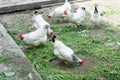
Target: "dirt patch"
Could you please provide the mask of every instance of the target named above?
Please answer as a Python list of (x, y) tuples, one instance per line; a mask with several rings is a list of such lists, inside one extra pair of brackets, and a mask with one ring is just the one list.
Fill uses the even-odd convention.
[[(70, 23), (69, 23), (67, 18), (63, 19), (57, 18), (50, 18), (52, 19), (47, 18), (47, 14), (53, 11), (56, 7), (60, 6), (61, 5), (53, 6), (51, 4), (51, 7), (39, 9), (34, 10), (30, 10), (19, 12), (12, 13), (8, 14), (4, 14), (0, 16), (0, 21), (1, 19), (2, 23), (6, 25), (6, 29), (9, 31), (13, 30), (19, 30), (18, 29), (17, 27), (19, 25), (21, 27), (25, 26), (25, 24), (28, 28), (28, 25), (31, 31), (35, 30), (30, 28), (33, 26), (34, 21), (32, 19), (34, 11), (37, 11), (42, 14), (43, 18), (49, 23), (52, 25), (50, 26), (63, 25), (65, 26), (66, 24), (68, 26), (72, 24)], [(78, 5), (75, 4), (77, 3), (73, 3), (71, 4), (72, 6), (72, 12), (76, 11), (78, 9)], [(11, 26), (15, 26), (16, 26), (16, 27), (17, 28), (16, 29), (15, 28), (15, 27), (13, 27)]]
[[(5, 24), (6, 22), (7, 26), (13, 26), (10, 24), (21, 24), (21, 28), (23, 24), (24, 25), (30, 26), (30, 29), (33, 25), (33, 21), (34, 22), (32, 19), (33, 14), (34, 10), (29, 10), (27, 11), (19, 12), (15, 13), (5, 14), (0, 16), (0, 20), (2, 20)], [(110, 1), (105, 0), (107, 1), (102, 0), (98, 1), (100, 0), (95, 0), (91, 1), (88, 1), (80, 3), (81, 2), (73, 3), (72, 6), (72, 12), (77, 11), (75, 10), (79, 7), (85, 6), (87, 11), (88, 12), (92, 12), (94, 8), (94, 4), (98, 4), (98, 10), (101, 12), (114, 9), (117, 10), (119, 10), (119, 0), (113, 1), (114, 0)], [(45, 16), (50, 12), (52, 11), (58, 6), (52, 6), (48, 8), (37, 9), (37, 11), (38, 11), (44, 15), (44, 19), (48, 21), (51, 25), (62, 25), (60, 24), (64, 25), (64, 22), (66, 25), (66, 22), (61, 20), (61, 19), (56, 20), (56, 21), (53, 19), (49, 19)], [(119, 25), (120, 19), (119, 20), (119, 15), (115, 14), (113, 15), (111, 15), (107, 17), (102, 16), (102, 17), (105, 21), (106, 22), (111, 22), (117, 24), (115, 25)], [(117, 5), (112, 5), (115, 4)], [(105, 1), (105, 5), (104, 3)]]
[(23, 13), (24, 12), (15, 13), (11, 14), (13, 13), (9, 14), (0, 16), (0, 18), (3, 20), (0, 20), (4, 23), (6, 23), (6, 25), (16, 24), (20, 24), (25, 25), (25, 24), (29, 25), (33, 24), (31, 23), (32, 21), (32, 12), (26, 11)]
[(116, 32), (115, 35), (120, 36), (120, 32)]
[(64, 61), (62, 61), (57, 58), (57, 59), (52, 61), (52, 63), (58, 66), (59, 66), (59, 68), (63, 69), (61, 70), (71, 71), (78, 74), (79, 73), (84, 72), (82, 73), (86, 72), (90, 71), (90, 70), (93, 66), (97, 65), (96, 60), (97, 62), (97, 58), (93, 56), (89, 56), (89, 57), (84, 58), (84, 64), (82, 65), (70, 64), (70, 63), (65, 65), (63, 62)]
[(90, 35), (100, 37), (106, 37), (107, 35), (105, 32), (105, 31), (98, 29), (96, 30), (90, 30), (89, 33)]
[(1, 64), (0, 65), (0, 72), (4, 72), (9, 70), (9, 66), (8, 68), (7, 65), (3, 63)]

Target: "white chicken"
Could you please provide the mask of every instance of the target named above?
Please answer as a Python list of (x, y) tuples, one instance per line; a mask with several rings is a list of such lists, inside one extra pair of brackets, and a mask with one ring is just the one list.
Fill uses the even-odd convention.
[(61, 59), (61, 60), (70, 62), (74, 62), (79, 64), (83, 64), (83, 60), (82, 60), (78, 57), (76, 56), (78, 55), (75, 55), (73, 50), (60, 41), (56, 39), (56, 36), (53, 36), (52, 41), (53, 41), (54, 49), (54, 55)]
[(78, 8), (76, 12), (75, 13), (71, 13), (70, 11), (65, 10), (64, 12), (65, 16), (66, 14), (67, 16), (70, 21), (78, 26), (81, 25), (81, 21), (85, 18), (86, 12), (85, 7), (81, 7), (83, 8)]
[(21, 34), (20, 33), (19, 38), (25, 42), (26, 44), (35, 45), (33, 46), (38, 46), (42, 43), (45, 43), (47, 40), (47, 33), (48, 33), (52, 35), (54, 33), (53, 30), (52, 31), (48, 25), (43, 25), (45, 26), (41, 27), (34, 31), (27, 34)]
[(98, 11), (96, 5), (95, 8), (93, 12), (92, 14), (91, 12), (91, 19), (92, 23), (96, 26), (100, 26), (102, 20), (101, 19), (100, 13)]
[(71, 11), (71, 6), (70, 2), (67, 1), (69, 0), (65, 0), (65, 1), (64, 5), (60, 6), (56, 8), (55, 9), (55, 10), (51, 12), (51, 13), (46, 16), (49, 18), (56, 17), (60, 17), (63, 18), (67, 15), (64, 15), (64, 11), (67, 10), (67, 11)]
[(33, 18), (34, 22), (34, 27), (37, 29), (45, 25), (50, 26), (50, 24), (44, 20), (40, 13), (39, 13), (36, 11), (35, 10)]

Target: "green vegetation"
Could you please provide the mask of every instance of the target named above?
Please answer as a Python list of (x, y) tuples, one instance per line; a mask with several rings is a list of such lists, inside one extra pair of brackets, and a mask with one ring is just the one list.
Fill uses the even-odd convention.
[(2, 63), (8, 61), (10, 59), (7, 57), (0, 57), (0, 63)]
[[(9, 31), (8, 30), (9, 33), (24, 52), (27, 57), (31, 62), (31, 63), (35, 68), (41, 76), (43, 80), (120, 80), (120, 45), (117, 44), (117, 42), (120, 42), (120, 29), (116, 28), (112, 29), (107, 26), (111, 26), (111, 24), (110, 23), (106, 23), (103, 28), (99, 29), (97, 29), (91, 26), (86, 25), (89, 20), (89, 19), (85, 19), (82, 23), (84, 24), (78, 28), (80, 29), (75, 28), (75, 26), (62, 23), (63, 22), (59, 19), (46, 19), (45, 15), (44, 14), (44, 18), (47, 20), (52, 22), (52, 24), (57, 23), (51, 27), (55, 32), (55, 33), (57, 36), (57, 38), (67, 45), (73, 49), (76, 55), (85, 60), (84, 64), (79, 66), (74, 64), (69, 66), (61, 64), (59, 59), (57, 57), (54, 61), (53, 59), (54, 62), (50, 62), (51, 59), (56, 57), (53, 54), (53, 45), (51, 41), (49, 41), (46, 43), (38, 47), (31, 46), (27, 45), (17, 37), (21, 33), (27, 33), (31, 31), (32, 31), (29, 25), (25, 24), (15, 23), (7, 25), (6, 27)], [(105, 11), (103, 15), (110, 15), (117, 12), (108, 11)], [(2, 58), (1, 57), (0, 62), (6, 61), (6, 58)], [(0, 75), (4, 76), (1, 72)], [(91, 34), (92, 31), (95, 34)], [(97, 35), (101, 35), (102, 36), (97, 36)], [(87, 18), (90, 16), (88, 14), (88, 16)], [(98, 4), (93, 4), (96, 5)]]
[[(81, 66), (75, 65), (74, 64), (68, 67), (69, 66), (61, 65), (59, 62), (59, 65), (51, 62), (49, 61), (56, 56), (53, 55), (53, 47), (52, 42), (48, 41), (48, 42), (40, 46), (41, 47), (27, 46), (24, 42), (20, 40), (19, 41), (18, 34), (21, 33), (26, 33), (30, 31), (29, 27), (25, 25), (21, 25), (23, 26), (19, 28), (20, 24), (16, 24), (19, 30), (14, 30), (9, 32), (14, 39), (17, 43), (18, 45), (22, 46), (22, 48), (25, 54), (32, 64), (36, 69), (43, 79), (44, 80), (105, 80), (119, 80), (120, 78), (120, 48), (117, 44), (108, 46), (104, 44), (108, 41), (113, 42), (120, 42), (120, 39), (118, 35), (115, 35), (116, 32), (119, 32), (119, 30), (115, 31), (117, 30), (100, 29), (98, 30), (103, 30), (107, 36), (102, 37), (104, 36), (99, 37), (92, 35), (89, 34), (85, 32), (82, 32), (82, 30), (87, 30), (89, 31), (94, 29), (95, 30), (94, 28), (88, 28), (88, 26), (83, 25), (78, 31), (74, 26), (70, 25), (69, 26), (65, 25), (52, 26), (52, 28), (57, 36), (59, 40), (63, 41), (63, 42), (74, 50), (77, 55), (81, 58), (85, 59), (86, 62), (82, 65)], [(86, 57), (87, 58), (88, 58), (91, 57), (92, 62), (87, 61)], [(100, 34), (102, 33), (98, 33), (96, 34)], [(89, 68), (87, 67), (90, 66)], [(27, 47), (26, 49), (26, 45)], [(92, 57), (93, 56), (95, 57)], [(56, 59), (57, 61), (57, 58)], [(87, 62), (89, 63), (86, 63)]]
[(107, 17), (108, 16), (115, 14), (119, 14), (118, 15), (120, 14), (120, 10), (105, 10), (107, 11), (103, 11), (101, 14)]
[(4, 74), (5, 73), (0, 72), (0, 80), (7, 80)]

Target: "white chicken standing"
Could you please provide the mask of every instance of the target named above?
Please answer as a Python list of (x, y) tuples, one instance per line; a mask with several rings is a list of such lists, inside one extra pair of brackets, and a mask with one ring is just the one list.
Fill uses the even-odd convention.
[(71, 6), (70, 2), (67, 1), (69, 0), (65, 0), (65, 1), (64, 5), (60, 6), (56, 8), (55, 9), (55, 10), (51, 12), (51, 13), (46, 16), (49, 18), (56, 17), (60, 17), (63, 18), (67, 15), (64, 15), (64, 11), (67, 10), (67, 11), (71, 11)]
[(61, 60), (70, 62), (74, 62), (79, 64), (83, 64), (83, 60), (82, 60), (78, 57), (76, 56), (78, 55), (75, 55), (73, 50), (60, 41), (57, 39), (56, 40), (56, 36), (53, 36), (52, 41), (53, 41), (54, 49), (54, 55), (61, 59)]
[(91, 12), (91, 19), (92, 23), (96, 26), (100, 26), (100, 25), (102, 22), (100, 14), (98, 11), (96, 5), (95, 8), (93, 12), (92, 14)]
[(35, 10), (33, 18), (34, 22), (34, 27), (37, 29), (45, 25), (50, 26), (50, 24), (44, 20), (41, 14), (36, 11)]
[(78, 26), (81, 25), (81, 21), (85, 18), (86, 12), (85, 7), (81, 7), (83, 8), (78, 8), (76, 12), (75, 13), (71, 13), (70, 11), (65, 10), (64, 12), (65, 16), (66, 14), (67, 16), (70, 21)]
[(48, 33), (52, 35), (54, 33), (53, 30), (52, 31), (48, 25), (43, 25), (45, 26), (41, 27), (34, 31), (27, 34), (21, 34), (20, 33), (19, 38), (25, 42), (26, 44), (35, 45), (33, 46), (38, 46), (42, 43), (45, 43), (47, 40), (47, 33)]

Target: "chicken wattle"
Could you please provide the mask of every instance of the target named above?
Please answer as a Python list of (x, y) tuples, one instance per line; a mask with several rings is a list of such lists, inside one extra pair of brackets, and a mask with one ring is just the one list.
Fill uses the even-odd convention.
[(24, 38), (22, 32), (20, 35), (19, 33), (19, 37), (22, 41), (23, 39)]

